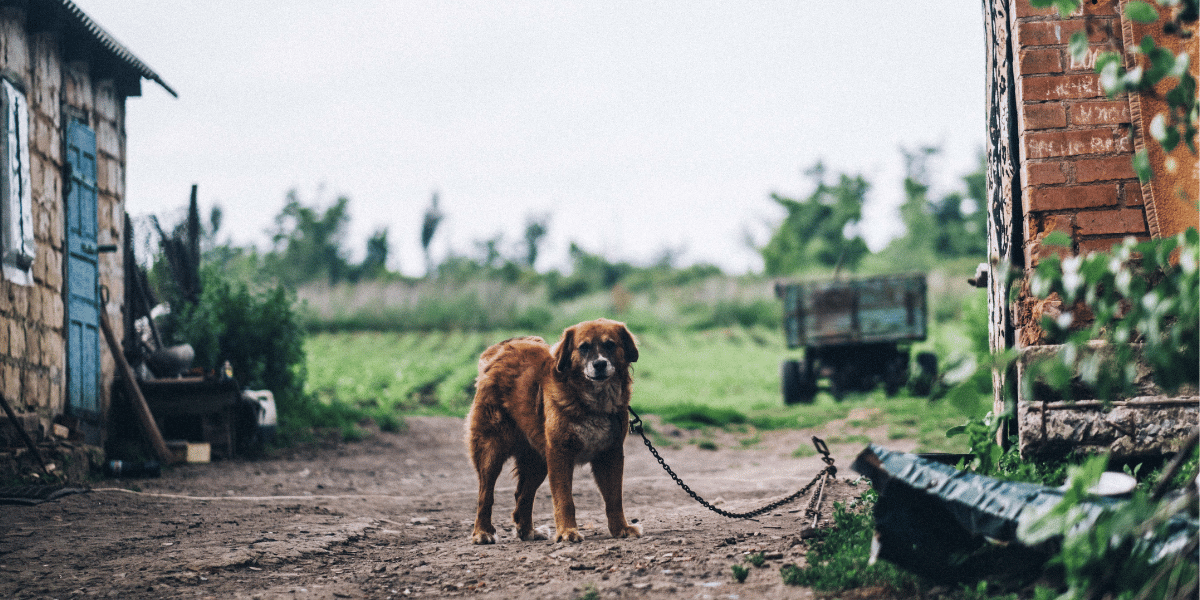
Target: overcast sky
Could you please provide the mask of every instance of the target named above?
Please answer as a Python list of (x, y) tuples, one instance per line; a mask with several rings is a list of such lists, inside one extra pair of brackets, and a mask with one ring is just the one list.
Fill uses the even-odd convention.
[(747, 230), (766, 240), (766, 224), (782, 216), (769, 194), (805, 195), (812, 188), (801, 172), (820, 158), (831, 170), (861, 173), (873, 183), (863, 233), (875, 248), (897, 233), (903, 171), (899, 148), (938, 144), (945, 150), (934, 166), (936, 181), (946, 190), (972, 168), (985, 137), (983, 24), (979, 2), (956, 0), (918, 2), (713, 1), (360, 1), (356, 2), (228, 0), (189, 3), (157, 0), (75, 0), (79, 6), (178, 90), (178, 100), (147, 80), (141, 96), (127, 100), (127, 208), (131, 214), (176, 217), (196, 182), (203, 212), (216, 203), (225, 210), (224, 232), (238, 243), (266, 245), (267, 231), (292, 188), (308, 203), (326, 207), (339, 195), (349, 196), (352, 219), (347, 243), (359, 257), (370, 232), (389, 227), (393, 268), (419, 275), (423, 265), (419, 239), (422, 214), (436, 190), (447, 217), (435, 243), (435, 256), (474, 253), (473, 242), (502, 232), (512, 245), (520, 240), (527, 215), (548, 213), (552, 217), (539, 268), (565, 267), (569, 241), (614, 259), (647, 262), (667, 249), (683, 250), (682, 263), (713, 262), (733, 272), (761, 269), (761, 258), (742, 241)]

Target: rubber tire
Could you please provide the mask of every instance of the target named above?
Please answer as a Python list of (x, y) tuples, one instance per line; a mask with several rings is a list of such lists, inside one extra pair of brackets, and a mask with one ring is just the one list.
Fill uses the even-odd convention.
[(920, 370), (920, 374), (912, 386), (912, 391), (914, 395), (921, 396), (928, 396), (932, 391), (938, 377), (938, 360), (936, 354), (929, 352), (919, 352), (916, 357), (916, 362)]
[(907, 353), (898, 351), (897, 353), (887, 359), (883, 379), (885, 394), (889, 397), (893, 397), (906, 385), (909, 379), (909, 361)]
[(783, 401), (785, 405), (804, 404), (812, 403), (815, 398), (817, 389), (806, 361), (786, 360), (781, 363), (781, 376)]

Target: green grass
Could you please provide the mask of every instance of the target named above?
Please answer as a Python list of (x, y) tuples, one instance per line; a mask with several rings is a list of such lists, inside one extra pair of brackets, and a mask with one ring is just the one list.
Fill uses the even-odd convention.
[[(746, 434), (752, 439), (765, 429), (819, 429), (832, 421), (847, 419), (853, 410), (857, 416), (841, 426), (831, 443), (864, 444), (870, 441), (887, 445), (889, 440), (916, 439), (920, 451), (965, 452), (965, 438), (945, 438), (945, 430), (989, 411), (991, 398), (983, 393), (957, 394), (952, 402), (903, 395), (887, 398), (881, 390), (865, 394), (852, 394), (840, 401), (822, 391), (812, 404), (785, 406), (780, 397), (779, 362), (799, 353), (786, 348), (780, 330), (757, 326), (698, 331), (682, 329), (638, 333), (641, 354), (634, 366), (635, 383), (632, 406), (642, 414), (659, 414), (665, 421), (685, 429), (721, 428)], [(470, 406), (479, 353), (489, 345), (516, 335), (537, 334), (554, 343), (559, 332), (549, 331), (441, 332), (368, 332), (311, 334), (306, 343), (308, 390), (325, 405), (339, 404), (364, 409), (378, 420), (390, 414), (440, 414), (464, 416)], [(954, 322), (937, 326), (924, 348), (952, 347), (965, 336), (964, 325)], [(938, 353), (943, 365), (961, 361), (964, 351), (960, 345), (957, 356), (947, 349)]]

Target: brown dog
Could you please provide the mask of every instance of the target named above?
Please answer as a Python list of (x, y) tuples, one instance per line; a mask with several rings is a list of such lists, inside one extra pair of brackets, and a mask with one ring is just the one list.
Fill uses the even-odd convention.
[(635, 340), (623, 323), (601, 318), (566, 328), (559, 343), (551, 347), (540, 337), (513, 338), (490, 347), (481, 354), (474, 404), (467, 419), (467, 444), (479, 481), (477, 514), (471, 540), (476, 544), (495, 544), (495, 529), (491, 522), (495, 483), (508, 457), (515, 457), (516, 507), (512, 514), (520, 540), (547, 539), (532, 529), (532, 507), (536, 491), (549, 474), (557, 541), (582, 542), (576, 523), (572, 489), (574, 466), (589, 462), (605, 504), (609, 530), (614, 537), (640, 537), (641, 527), (626, 522), (622, 504), (623, 445), (628, 427), (628, 409), (632, 385), (629, 366), (639, 358)]

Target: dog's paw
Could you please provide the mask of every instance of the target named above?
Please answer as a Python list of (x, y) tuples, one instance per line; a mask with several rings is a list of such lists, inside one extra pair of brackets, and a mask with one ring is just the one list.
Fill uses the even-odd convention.
[(566, 541), (574, 543), (579, 543), (583, 541), (583, 536), (574, 528), (569, 528), (556, 535), (555, 543)]
[(548, 540), (548, 527), (544, 526), (542, 528), (534, 529), (528, 531), (522, 532), (518, 529), (514, 529), (514, 533), (517, 538), (523, 541), (529, 541)]
[(496, 539), (494, 533), (490, 533), (483, 531), (475, 531), (472, 536), (472, 542), (477, 545), (496, 544)]
[(639, 538), (642, 534), (642, 529), (641, 525), (635, 524), (627, 524), (627, 525), (612, 532), (614, 538)]

